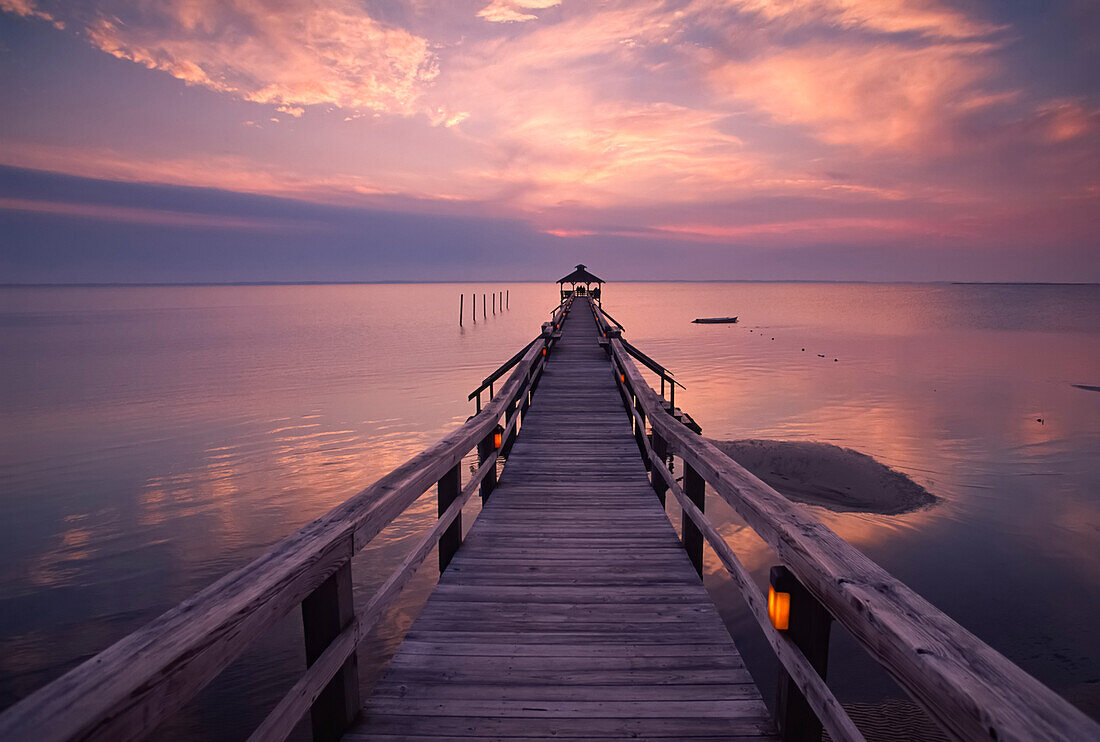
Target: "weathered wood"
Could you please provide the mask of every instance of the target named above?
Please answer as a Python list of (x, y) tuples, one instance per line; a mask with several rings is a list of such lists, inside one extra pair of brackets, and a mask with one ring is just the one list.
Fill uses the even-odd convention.
[[(484, 467), (489, 458), (496, 455), (496, 448), (494, 444), (494, 431), (491, 430), (477, 445), (477, 452), (479, 467)], [(487, 502), (497, 482), (497, 474), (495, 464), (491, 471), (487, 471), (481, 482), (480, 489), (480, 495), (483, 503)]]
[(722, 536), (698, 508), (686, 496), (662, 461), (654, 467), (664, 479), (685, 513), (695, 522), (738, 587), (749, 608), (784, 669), (795, 681), (815, 713), (835, 742), (863, 742), (863, 737), (821, 676), (791, 639), (772, 626), (763, 598), (751, 576)]
[(689, 462), (779, 556), (813, 595), (946, 731), (957, 739), (1054, 740), (1100, 738), (1100, 726), (926, 601), (840, 538), (800, 506), (789, 501), (665, 412), (661, 399), (646, 384), (619, 341), (612, 340), (613, 353), (625, 369), (632, 390), (641, 397), (653, 429), (668, 441), (670, 451)]
[[(453, 523), (441, 534), (438, 546), (439, 572), (444, 572), (461, 544), (462, 538), (462, 528), (461, 513), (457, 514)], [(437, 484), (438, 513), (440, 517), (445, 514), (450, 506), (459, 496), (461, 492), (461, 467), (456, 464)]]
[(0, 739), (68, 740), (77, 739), (130, 740), (142, 738), (209, 681), (261, 633), (299, 603), (353, 554), (350, 529), (345, 527), (343, 539), (332, 539), (322, 524), (314, 523), (286, 539), (245, 569), (234, 572), (0, 714)]
[[(558, 734), (563, 717), (583, 723), (583, 735), (629, 729), (644, 737), (668, 735), (673, 727), (681, 740), (700, 734), (735, 736), (737, 731), (766, 736), (771, 729), (766, 710), (725, 628), (656, 500), (622, 405), (606, 404), (615, 387), (608, 373), (608, 361), (595, 342), (592, 316), (571, 314), (563, 321), (561, 341), (544, 367), (544, 376), (497, 486), (367, 703), (360, 731), (367, 736), (443, 734), (436, 720), (446, 718), (448, 731), (473, 737), (511, 735), (510, 719), (524, 720), (523, 734), (545, 737)], [(710, 716), (717, 726), (701, 727)]]
[(358, 622), (354, 622), (342, 631), (325, 649), (253, 733), (248, 737), (248, 742), (282, 742), (292, 733), (302, 717), (312, 706), (334, 677), (354, 654), (356, 646), (360, 640), (361, 634)]
[(502, 364), (492, 373), (484, 379), (477, 389), (473, 391), (468, 395), (468, 399), (472, 400), (479, 395), (479, 393), (506, 373), (524, 358), (532, 346), (540, 342), (541, 338), (537, 337), (516, 353)]
[(372, 718), (369, 730), (354, 730), (344, 737), (351, 742), (362, 742), (383, 738), (378, 735), (395, 735), (403, 739), (418, 736), (436, 739), (460, 729), (464, 738), (483, 737), (495, 740), (508, 737), (554, 739), (566, 737), (629, 739), (647, 739), (665, 737), (682, 740), (697, 738), (716, 738), (735, 741), (739, 738), (774, 739), (774, 733), (768, 722), (755, 717), (743, 720), (707, 718), (686, 718), (682, 716), (661, 719), (611, 718), (546, 717), (535, 710), (529, 717), (463, 716), (450, 717), (430, 715), (379, 714)]
[(249, 742), (285, 739), (334, 673), (351, 654), (370, 630), (439, 540), (461, 514), (462, 508), (477, 489), (482, 474), (478, 472), (466, 485), (458, 497), (423, 536), (415, 547), (402, 561), (390, 577), (372, 597), (360, 613), (357, 621), (343, 631), (325, 650), (250, 737)]
[[(666, 494), (668, 487), (663, 478), (658, 471), (651, 467), (651, 483), (663, 508), (666, 503)], [(654, 431), (651, 438), (651, 447), (654, 457), (663, 464), (667, 456), (667, 446), (663, 437), (658, 432)]]
[[(702, 577), (703, 563), (703, 537), (694, 520), (685, 512), (682, 516), (681, 531), (684, 547), (697, 573)], [(691, 465), (685, 461), (684, 472), (684, 494), (700, 512), (704, 512), (705, 506), (705, 481)]]
[[(510, 452), (515, 440), (515, 433), (504, 436), (501, 452), (501, 456), (505, 458), (509, 456)], [(511, 421), (514, 417), (517, 410), (517, 401), (513, 397), (509, 402), (506, 408), (505, 419)]]
[[(789, 624), (786, 635), (799, 649), (820, 677), (825, 680), (827, 670), (831, 617), (784, 565), (771, 568), (770, 585), (772, 589), (789, 595)], [(779, 671), (775, 715), (777, 727), (784, 742), (820, 742), (822, 735), (822, 725), (793, 677), (781, 666)]]
[[(302, 616), (307, 666), (314, 665), (333, 641), (352, 625), (355, 619), (352, 589), (351, 560), (345, 563), (302, 602)], [(356, 654), (352, 652), (317, 696), (310, 710), (313, 738), (318, 742), (329, 742), (339, 738), (359, 712), (359, 686)]]

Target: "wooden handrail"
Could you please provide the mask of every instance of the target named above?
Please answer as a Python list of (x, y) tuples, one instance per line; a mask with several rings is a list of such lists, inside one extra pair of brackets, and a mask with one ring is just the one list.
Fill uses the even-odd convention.
[(600, 309), (603, 317), (611, 323), (615, 325), (620, 330), (624, 329), (622, 324), (620, 323), (605, 310), (600, 305)]
[(619, 338), (611, 338), (611, 352), (625, 378), (623, 382), (639, 404), (652, 430), (666, 442), (669, 454), (676, 454), (697, 471), (761, 538), (819, 602), (831, 613), (949, 735), (958, 740), (986, 739), (1027, 741), (1100, 739), (1100, 725), (947, 616), (834, 533), (802, 507), (788, 500), (669, 414), (657, 393), (646, 383)]
[(531, 342), (502, 364), (492, 373), (483, 379), (482, 383), (468, 395), (468, 401), (471, 401), (503, 375), (521, 360), (532, 345), (538, 342), (542, 338), (535, 338)]
[[(620, 334), (618, 338), (627, 351), (660, 378), (674, 386), (679, 386), (682, 390), (687, 388), (675, 379), (673, 373), (632, 344), (625, 340)], [(601, 331), (605, 337), (614, 337), (613, 330), (622, 331), (622, 326), (601, 307), (592, 307), (599, 310), (595, 314), (596, 320)], [(613, 323), (616, 328), (611, 328)]]
[[(834, 742), (866, 742), (864, 738), (825, 682), (805, 656), (791, 640), (772, 626), (761, 594), (753, 582), (749, 573), (714, 526), (687, 496), (660, 456), (656, 454), (647, 438), (643, 438), (644, 454), (677, 499), (682, 509), (700, 530), (738, 586), (750, 610), (782, 664), (796, 681)], [(636, 409), (630, 408), (630, 413), (638, 426), (644, 430), (645, 420)], [(614, 377), (621, 390), (629, 395), (630, 389), (617, 370)]]
[(640, 361), (656, 374), (670, 383), (683, 389), (687, 389), (683, 384), (674, 379), (672, 373), (623, 338), (619, 338), (625, 350), (631, 355)]
[[(253, 562), (231, 573), (1, 713), (0, 739), (49, 742), (78, 739), (129, 740), (144, 738), (195, 695), (270, 626), (313, 593), (328, 578), (347, 566), (354, 554), (462, 460), (463, 456), (493, 432), (502, 414), (509, 412), (505, 438), (513, 434), (520, 416), (513, 403), (533, 388), (546, 361), (542, 350), (553, 341), (547, 332), (529, 345), (495, 399), (463, 425), (325, 515), (275, 544)], [(352, 654), (387, 602), (404, 584), (491, 469), (495, 471), (498, 452), (484, 462), (456, 500), (359, 616), (339, 632), (257, 731), (257, 739), (282, 739)]]

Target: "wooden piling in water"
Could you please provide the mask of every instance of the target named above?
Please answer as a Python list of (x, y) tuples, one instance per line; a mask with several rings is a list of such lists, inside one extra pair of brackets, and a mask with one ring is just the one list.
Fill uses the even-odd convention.
[(460, 328), (463, 324), (463, 315), (464, 309), (463, 305), (464, 301), (464, 294), (460, 294), (460, 303), (459, 322)]

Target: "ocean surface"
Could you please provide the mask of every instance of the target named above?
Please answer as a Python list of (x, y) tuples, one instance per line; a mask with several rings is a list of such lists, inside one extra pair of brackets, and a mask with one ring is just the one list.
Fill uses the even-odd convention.
[[(558, 299), (553, 284), (0, 288), (0, 707), (6, 707), (260, 553), (278, 539), (330, 509), (459, 425), (475, 410), (465, 397), (484, 377), (535, 335)], [(686, 386), (676, 398), (710, 437), (824, 441), (859, 450), (907, 474), (943, 500), (936, 507), (896, 517), (816, 511), (833, 529), (974, 633), (1093, 716), (1100, 717), (1100, 406), (1100, 382), (1100, 285), (911, 285), (761, 283), (611, 284), (604, 289), (604, 307), (625, 326), (628, 339), (674, 372)], [(241, 739), (257, 724), (304, 667), (300, 617), (294, 610), (157, 734), (162, 739)], [(357, 599), (366, 600), (436, 515), (433, 489), (354, 561)], [(843, 702), (874, 704), (905, 696), (840, 628), (835, 628), (828, 678)], [(776, 670), (769, 651), (717, 561), (708, 553), (705, 581), (770, 703)], [(367, 685), (378, 675), (435, 582), (434, 556), (361, 649), (360, 664)], [(706, 508), (762, 585), (775, 558), (723, 503), (711, 495)], [(471, 322), (470, 292), (509, 291), (509, 309), (481, 315)], [(737, 325), (692, 325), (694, 317), (740, 315)], [(459, 295), (465, 293), (466, 318), (458, 325)]]

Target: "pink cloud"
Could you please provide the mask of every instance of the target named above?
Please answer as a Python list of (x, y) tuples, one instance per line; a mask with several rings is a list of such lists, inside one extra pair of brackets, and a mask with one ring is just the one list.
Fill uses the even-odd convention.
[(412, 112), (426, 85), (438, 75), (437, 60), (427, 40), (375, 20), (355, 0), (317, 0), (313, 2), (278, 2), (274, 0), (161, 0), (134, 7), (111, 0), (102, 3), (85, 31), (89, 40), (105, 52), (168, 73), (181, 80), (252, 101), (279, 106), (292, 115), (304, 106), (328, 104), (347, 108), (406, 113)]
[(804, 126), (811, 135), (825, 143), (899, 150), (940, 149), (949, 143), (944, 138), (946, 127), (957, 113), (995, 104), (1004, 98), (986, 95), (979, 86), (991, 73), (991, 63), (982, 56), (990, 47), (983, 43), (935, 44), (912, 48), (893, 44), (858, 47), (816, 43), (793, 49), (779, 49), (747, 61), (727, 61), (718, 65), (712, 77), (716, 89), (729, 98), (749, 104), (779, 124)]
[(35, 0), (0, 0), (0, 12), (8, 12), (24, 18), (34, 18), (51, 22), (57, 29), (65, 29), (65, 24), (50, 13), (40, 10), (37, 6)]
[(778, 23), (789, 27), (820, 24), (847, 29), (865, 29), (887, 33), (916, 32), (935, 37), (962, 39), (988, 34), (998, 30), (997, 26), (976, 20), (940, 2), (925, 0), (697, 0), (690, 7), (701, 13), (718, 9), (732, 9), (752, 14), (766, 21)]
[(483, 9), (478, 12), (478, 17), (491, 22), (503, 23), (508, 22), (523, 22), (537, 19), (538, 17), (529, 11), (540, 10), (555, 7), (561, 4), (561, 0), (492, 0)]

